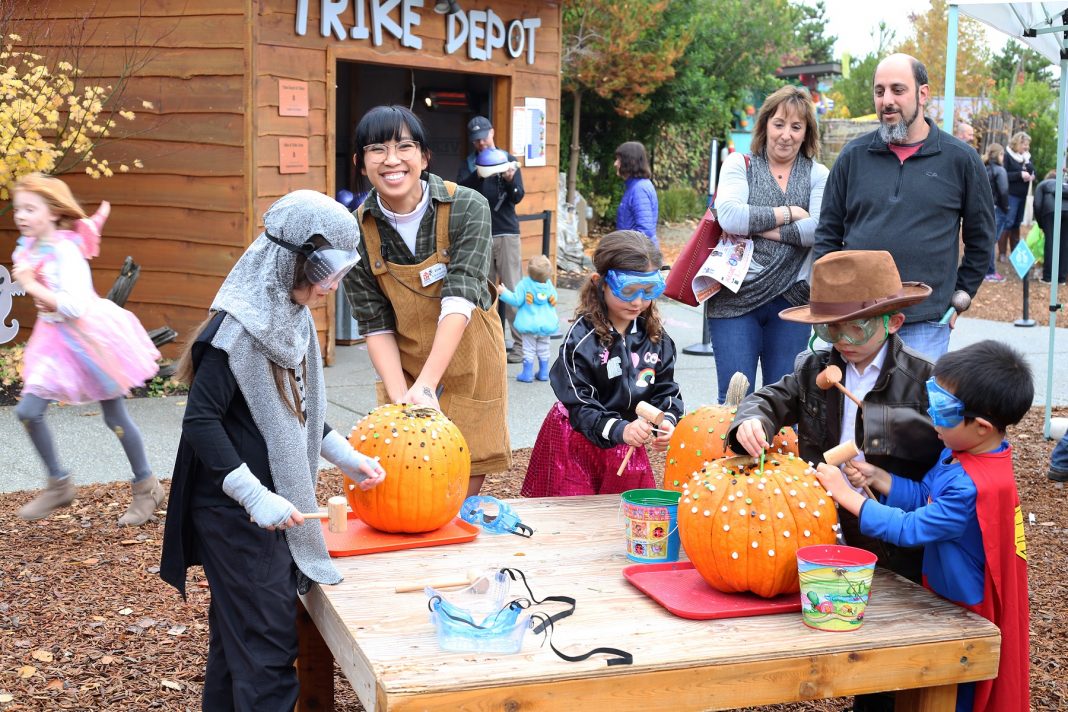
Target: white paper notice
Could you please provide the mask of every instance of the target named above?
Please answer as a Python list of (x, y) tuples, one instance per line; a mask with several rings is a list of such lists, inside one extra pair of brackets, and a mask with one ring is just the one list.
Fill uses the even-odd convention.
[(545, 166), (547, 155), (547, 100), (543, 98), (533, 98), (529, 97), (524, 100), (529, 122), (528, 139), (525, 155), (527, 166)]
[(526, 107), (513, 107), (512, 131), (511, 135), (512, 141), (511, 153), (517, 156), (526, 158), (528, 141), (531, 133), (529, 113)]

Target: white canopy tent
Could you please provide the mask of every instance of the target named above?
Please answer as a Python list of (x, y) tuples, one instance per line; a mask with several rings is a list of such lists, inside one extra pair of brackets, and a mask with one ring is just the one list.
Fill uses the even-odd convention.
[[(1052, 246), (1048, 361), (1044, 426), (1044, 435), (1049, 439), (1053, 382), (1053, 366), (1057, 313), (1060, 308), (1057, 283), (1062, 215), (1062, 188), (1064, 180), (1067, 112), (1066, 93), (1068, 86), (1068, 2), (984, 2), (980, 0), (950, 0), (947, 48), (945, 107), (954, 106), (958, 18), (959, 12), (980, 21), (1030, 47), (1060, 67), (1060, 84), (1058, 101), (1057, 168), (1053, 234), (1044, 237)], [(953, 112), (948, 110), (943, 118), (943, 128), (948, 132), (953, 132)]]

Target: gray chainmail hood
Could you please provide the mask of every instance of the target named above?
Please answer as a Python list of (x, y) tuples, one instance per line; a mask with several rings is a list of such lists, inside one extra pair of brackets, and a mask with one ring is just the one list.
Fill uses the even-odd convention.
[[(275, 244), (262, 233), (240, 258), (224, 282), (210, 309), (227, 313), (211, 344), (229, 354), (229, 365), (256, 424), (267, 445), (274, 490), (302, 512), (316, 511), (315, 487), (325, 420), (326, 399), (319, 346), (310, 309), (291, 300), (297, 254)], [(275, 238), (298, 247), (319, 234), (334, 247), (352, 251), (359, 242), (358, 220), (336, 201), (316, 191), (298, 190), (280, 198), (264, 214), (265, 229)], [(331, 562), (320, 525), (315, 519), (309, 523), (284, 532), (296, 566), (312, 581), (333, 584), (342, 578)], [(279, 394), (272, 375), (270, 362), (307, 376), (303, 381), (306, 418), (303, 425)]]

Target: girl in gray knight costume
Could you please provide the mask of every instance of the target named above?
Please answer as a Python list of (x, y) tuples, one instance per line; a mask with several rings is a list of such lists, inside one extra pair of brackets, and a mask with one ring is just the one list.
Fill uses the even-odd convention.
[(185, 595), (186, 567), (202, 563), (210, 586), (209, 647), (203, 695), (204, 710), (293, 710), (299, 691), (293, 664), (297, 653), (295, 614), (298, 591), (306, 592), (311, 582), (336, 585), (342, 578), (330, 560), (318, 520), (305, 525), (301, 512), (316, 511), (315, 485), (320, 454), (367, 490), (381, 482), (385, 474), (377, 462), (359, 453), (325, 422), (326, 401), (319, 347), (308, 303), (333, 291), (346, 272), (358, 261), (359, 228), (356, 219), (335, 201), (311, 190), (290, 193), (273, 204), (264, 215), (265, 231), (246, 250), (224, 282), (211, 307), (211, 314), (185, 352), (177, 372), (190, 386), (169, 500), (160, 575)]

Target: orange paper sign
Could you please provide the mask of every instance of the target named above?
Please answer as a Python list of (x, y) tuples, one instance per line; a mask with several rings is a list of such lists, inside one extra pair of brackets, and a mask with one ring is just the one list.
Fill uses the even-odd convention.
[(309, 116), (308, 86), (308, 82), (286, 79), (279, 79), (278, 85), (279, 93), (279, 116)]
[(306, 138), (284, 137), (278, 139), (279, 145), (279, 173), (283, 174), (302, 173), (308, 173), (308, 142)]

